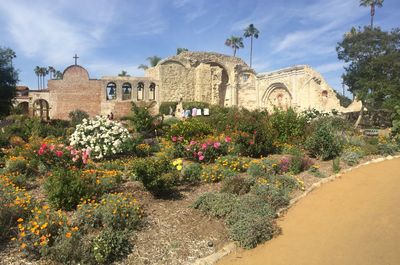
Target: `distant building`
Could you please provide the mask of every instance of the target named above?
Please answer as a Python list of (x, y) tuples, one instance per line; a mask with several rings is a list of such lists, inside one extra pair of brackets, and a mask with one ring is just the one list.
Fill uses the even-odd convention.
[(48, 119), (68, 119), (69, 112), (78, 109), (86, 111), (90, 116), (101, 115), (107, 115), (112, 112), (118, 118), (130, 112), (131, 102), (147, 102), (156, 101), (156, 108), (160, 103), (170, 101), (198, 101), (225, 106), (237, 106), (249, 109), (266, 109), (271, 111), (276, 107), (283, 109), (291, 107), (299, 111), (314, 108), (321, 111), (330, 111), (334, 109), (340, 112), (360, 111), (361, 106), (360, 102), (354, 102), (347, 108), (341, 107), (334, 91), (319, 73), (308, 66), (304, 65), (287, 68), (272, 72), (256, 74), (243, 60), (235, 57), (209, 52), (182, 52), (181, 54), (164, 59), (157, 66), (150, 68), (146, 71), (146, 77), (125, 77), (116, 76), (97, 79), (90, 79), (89, 74), (81, 65), (71, 65), (64, 70), (63, 78), (59, 80), (48, 80), (48, 90), (32, 91), (20, 86), (17, 92), (16, 104), (20, 104), (29, 114)]

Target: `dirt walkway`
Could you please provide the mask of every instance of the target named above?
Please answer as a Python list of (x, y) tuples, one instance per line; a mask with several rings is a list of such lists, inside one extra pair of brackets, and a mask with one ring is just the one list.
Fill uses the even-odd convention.
[(282, 230), (282, 235), (250, 251), (241, 250), (231, 254), (222, 260), (218, 265), (233, 265), (237, 264), (256, 265), (334, 265), (400, 265), (400, 158), (388, 161), (364, 166), (347, 173), (341, 178), (326, 184), (311, 193), (296, 204), (287, 213), (278, 223)]

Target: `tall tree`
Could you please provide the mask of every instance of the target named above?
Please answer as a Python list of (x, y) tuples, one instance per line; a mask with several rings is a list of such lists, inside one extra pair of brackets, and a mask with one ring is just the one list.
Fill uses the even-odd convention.
[(150, 65), (150, 67), (154, 67), (163, 59), (160, 57), (156, 56), (152, 56), (145, 59), (148, 61), (149, 61)]
[(127, 71), (123, 70), (122, 69), (121, 73), (118, 74), (118, 76), (123, 77), (129, 77), (130, 76)]
[(373, 28), (373, 20), (375, 13), (375, 7), (379, 7), (379, 8), (383, 6), (383, 4), (384, 0), (360, 0), (360, 6), (369, 7), (370, 7), (371, 23), (371, 28)]
[(37, 65), (34, 69), (35, 74), (37, 75), (38, 85), (38, 89), (40, 89), (40, 67), (38, 66)]
[(54, 74), (54, 78), (58, 80), (59, 80), (63, 78), (63, 73), (61, 71), (57, 70), (56, 70)]
[(17, 71), (13, 68), (12, 60), (16, 57), (15, 52), (8, 48), (0, 48), (0, 116), (4, 116), (9, 114), (12, 106), (12, 101), (15, 96), (16, 88), (16, 84), (18, 80), (18, 75)]
[(379, 27), (373, 28), (369, 27), (366, 27), (357, 29), (353, 28), (349, 32), (345, 34), (342, 41), (338, 43), (337, 48), (338, 58), (347, 63), (343, 77), (344, 84), (348, 86), (349, 90), (362, 102), (362, 109), (355, 125), (357, 127), (362, 118), (364, 107), (368, 109), (386, 109), (393, 112), (395, 106), (400, 104), (400, 29), (396, 28), (389, 32), (382, 31)]
[(253, 43), (253, 38), (254, 38), (258, 39), (259, 35), (259, 30), (256, 28), (255, 28), (253, 24), (250, 24), (244, 31), (244, 37), (246, 38), (250, 37), (251, 42), (250, 49), (250, 69), (252, 65), (252, 61)]
[(233, 50), (233, 55), (235, 58), (237, 49), (244, 48), (243, 42), (243, 38), (241, 37), (233, 36), (233, 34), (230, 38), (226, 39), (225, 44), (227, 46), (231, 47)]
[(146, 69), (150, 68), (148, 66), (144, 64), (140, 64), (138, 67), (138, 69), (148, 70)]
[(177, 50), (176, 54), (178, 55), (183, 52), (188, 51), (190, 51), (186, 48), (177, 48)]
[(48, 66), (48, 71), (50, 75), (49, 78), (52, 79), (54, 78), (56, 70), (54, 67), (50, 66)]

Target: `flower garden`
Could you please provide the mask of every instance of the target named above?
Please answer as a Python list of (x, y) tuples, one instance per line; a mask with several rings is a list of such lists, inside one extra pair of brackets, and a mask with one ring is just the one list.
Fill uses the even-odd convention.
[(392, 130), (375, 136), (369, 136), (354, 128), (342, 117), (315, 111), (297, 113), (291, 109), (272, 113), (210, 106), (210, 116), (195, 117), (182, 120), (152, 116), (147, 108), (133, 107), (132, 115), (119, 122), (102, 117), (89, 118), (83, 113), (73, 116), (72, 121), (52, 121), (48, 123), (22, 116), (9, 116), (13, 122), (0, 130), (0, 226), (1, 256), (14, 255), (17, 262), (24, 260), (54, 264), (110, 264), (117, 261), (126, 264), (183, 264), (215, 252), (229, 241), (234, 241), (242, 248), (252, 248), (280, 233), (276, 223), (277, 211), (289, 204), (291, 198), (322, 178), (373, 157), (393, 155), (400, 151), (399, 117), (394, 117)]

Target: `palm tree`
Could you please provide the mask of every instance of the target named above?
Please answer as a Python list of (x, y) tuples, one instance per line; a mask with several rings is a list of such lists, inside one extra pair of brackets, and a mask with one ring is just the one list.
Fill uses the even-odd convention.
[(152, 56), (145, 59), (148, 60), (150, 64), (150, 67), (154, 67), (163, 59), (160, 57), (156, 56)]
[(225, 45), (230, 47), (232, 48), (234, 53), (233, 55), (235, 58), (236, 54), (236, 50), (240, 48), (244, 48), (243, 42), (243, 38), (241, 37), (237, 37), (232, 35), (230, 38), (226, 39), (225, 44)]
[(43, 79), (42, 82), (42, 88), (45, 89), (46, 87), (46, 82), (45, 78), (46, 76), (49, 72), (47, 68), (45, 67), (41, 67), (42, 79)]
[(256, 28), (255, 28), (253, 24), (250, 24), (244, 31), (244, 37), (246, 38), (250, 37), (251, 41), (250, 52), (250, 69), (252, 65), (252, 60), (253, 42), (253, 38), (259, 39), (258, 38), (259, 34), (259, 30)]
[(138, 69), (148, 70), (146, 69), (150, 68), (148, 66), (144, 64), (140, 64), (138, 67)]
[(40, 71), (40, 67), (38, 66), (37, 65), (34, 69), (35, 74), (37, 75), (38, 81), (38, 90), (40, 87), (40, 82), (39, 84), (40, 77), (39, 79)]
[(54, 67), (50, 66), (48, 67), (48, 71), (50, 74), (50, 79), (54, 79), (55, 74), (56, 70)]
[(373, 18), (375, 14), (375, 6), (380, 7), (384, 6), (383, 5), (384, 0), (360, 0), (360, 6), (362, 6), (366, 7), (370, 6), (371, 22), (371, 30), (373, 27)]
[(118, 76), (123, 77), (129, 77), (130, 76), (127, 71), (123, 70), (122, 69), (121, 73), (118, 74)]
[(54, 74), (54, 78), (58, 80), (59, 80), (63, 78), (63, 73), (61, 71), (57, 70), (56, 70)]

